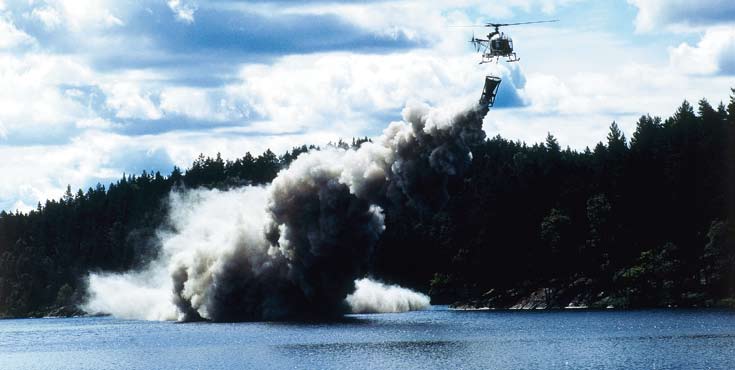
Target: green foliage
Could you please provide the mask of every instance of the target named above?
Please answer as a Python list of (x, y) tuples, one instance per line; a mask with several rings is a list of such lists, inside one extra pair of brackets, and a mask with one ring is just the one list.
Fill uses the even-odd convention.
[(648, 250), (641, 253), (632, 266), (622, 269), (616, 274), (615, 279), (620, 288), (620, 295), (624, 296), (629, 305), (636, 306), (676, 305), (681, 299), (682, 286), (681, 263), (677, 258), (677, 247), (672, 243), (667, 243), (662, 246), (653, 250)]
[[(386, 228), (372, 256), (370, 273), (386, 280), (429, 291), (438, 303), (481, 297), (491, 291), (512, 298), (544, 288), (570, 298), (575, 289), (585, 289), (585, 297), (597, 305), (656, 306), (667, 305), (724, 304), (735, 299), (735, 127), (735, 89), (728, 104), (714, 108), (705, 100), (700, 100), (696, 111), (686, 100), (669, 119), (642, 115), (629, 142), (614, 121), (604, 142), (581, 152), (563, 148), (550, 132), (544, 143), (529, 145), (496, 136), (473, 148), (473, 164), (467, 173), (448, 182), (451, 200), (445, 208), (432, 214), (405, 207), (386, 208)], [(226, 189), (237, 186), (266, 184), (302, 153), (319, 148), (299, 146), (279, 156), (269, 150), (256, 156), (249, 153), (235, 160), (200, 155), (185, 172), (176, 166), (169, 176), (145, 171), (139, 175), (125, 175), (117, 182), (74, 192), (70, 186), (59, 200), (49, 200), (26, 214), (0, 211), (0, 316), (23, 316), (46, 308), (77, 303), (84, 294), (84, 278), (89, 271), (124, 271), (138, 267), (159, 253), (155, 231), (166, 226), (167, 204), (165, 200), (172, 189), (200, 187)], [(370, 141), (365, 138), (330, 145), (348, 150)]]
[(713, 221), (707, 233), (707, 243), (704, 248), (701, 258), (701, 263), (703, 267), (701, 273), (707, 287), (712, 291), (713, 295), (723, 295), (735, 297), (735, 223), (726, 221)]
[(545, 146), (549, 153), (558, 153), (561, 151), (561, 147), (557, 140), (551, 133), (547, 133), (547, 136), (545, 142)]
[(613, 122), (610, 127), (610, 131), (606, 138), (608, 142), (607, 146), (610, 151), (617, 154), (624, 153), (627, 148), (627, 144), (625, 136), (619, 128), (616, 122)]
[(541, 221), (541, 239), (549, 248), (553, 254), (559, 254), (563, 246), (568, 245), (568, 235), (571, 231), (571, 219), (563, 212), (555, 208), (553, 208), (547, 216)]
[(588, 223), (588, 235), (587, 244), (593, 248), (599, 247), (603, 242), (606, 237), (611, 235), (611, 206), (604, 194), (598, 194), (589, 198), (586, 203), (586, 215)]
[(248, 154), (234, 161), (226, 161), (218, 154), (213, 158), (200, 155), (184, 173), (176, 166), (169, 176), (144, 171), (139, 176), (123, 175), (121, 179), (106, 186), (99, 184), (85, 192), (80, 189), (75, 193), (69, 185), (60, 200), (48, 200), (27, 214), (0, 212), (0, 316), (26, 316), (32, 314), (44, 314), (44, 310), (75, 304), (83, 297), (84, 277), (91, 271), (125, 271), (142, 265), (156, 256), (159, 250), (155, 234), (157, 229), (166, 226), (167, 203), (164, 201), (172, 189), (183, 187), (202, 187), (226, 189), (233, 186), (266, 184), (271, 181), (280, 169), (287, 165), (300, 154), (318, 147), (302, 145), (278, 158), (270, 149), (257, 157)]
[(71, 304), (73, 301), (74, 290), (67, 282), (59, 289), (57, 294), (55, 303), (59, 306), (63, 306)]
[[(386, 232), (378, 245), (374, 273), (397, 282), (427, 288), (442, 301), (472, 300), (492, 291), (506, 297), (550, 287), (560, 292), (568, 292), (582, 280), (589, 304), (636, 306), (699, 305), (735, 296), (735, 231), (727, 221), (712, 222), (718, 220), (735, 219), (735, 161), (727, 160), (735, 157), (735, 99), (733, 95), (728, 106), (714, 109), (703, 99), (696, 110), (684, 101), (672, 117), (665, 120), (647, 115), (640, 118), (629, 143), (617, 123), (613, 122), (605, 141), (581, 152), (564, 150), (550, 133), (543, 144), (529, 145), (494, 137), (473, 149), (473, 166), (465, 176), (450, 183), (451, 200), (439, 224), (451, 225), (439, 242), (427, 228), (411, 228), (427, 221), (408, 212), (394, 218), (388, 211)], [(416, 257), (428, 263), (407, 264)]]
[(451, 300), (457, 296), (452, 291), (452, 279), (451, 275), (444, 273), (435, 273), (430, 281), (429, 286), (429, 294), (433, 299), (435, 303), (452, 303)]

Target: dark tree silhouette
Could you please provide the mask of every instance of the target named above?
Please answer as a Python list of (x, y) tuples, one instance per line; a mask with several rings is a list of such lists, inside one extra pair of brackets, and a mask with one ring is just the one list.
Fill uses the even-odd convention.
[[(578, 302), (594, 306), (734, 305), (735, 299), (735, 89), (727, 103), (715, 107), (702, 98), (695, 108), (685, 100), (670, 118), (640, 116), (629, 142), (614, 121), (605, 140), (581, 152), (563, 148), (550, 132), (544, 143), (529, 145), (496, 136), (473, 148), (473, 164), (463, 177), (449, 180), (450, 204), (433, 214), (408, 208), (386, 209), (386, 227), (370, 263), (370, 273), (378, 278), (430, 292), (435, 303), (460, 302), (504, 307), (535, 291), (543, 290), (553, 307)], [(91, 271), (121, 272), (136, 268), (158, 255), (155, 232), (163, 226), (168, 209), (165, 200), (171, 190), (201, 187), (222, 189), (267, 183), (301, 154), (319, 147), (299, 146), (279, 156), (269, 150), (257, 156), (249, 154), (233, 160), (199, 155), (186, 171), (175, 166), (169, 176), (144, 171), (139, 175), (124, 174), (119, 181), (74, 192), (69, 186), (59, 200), (48, 200), (27, 213), (0, 211), (0, 316), (27, 316), (76, 313), (74, 307), (85, 295), (84, 277)], [(370, 139), (364, 138), (330, 144), (345, 149), (358, 147)]]

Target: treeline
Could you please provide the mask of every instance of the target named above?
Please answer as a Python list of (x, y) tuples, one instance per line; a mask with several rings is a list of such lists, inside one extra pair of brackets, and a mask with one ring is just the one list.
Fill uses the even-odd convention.
[[(256, 157), (248, 152), (244, 157), (233, 160), (225, 160), (218, 154), (213, 158), (200, 154), (185, 172), (175, 166), (169, 175), (144, 171), (139, 175), (123, 175), (121, 179), (106, 186), (99, 184), (84, 191), (80, 189), (74, 193), (69, 185), (61, 199), (47, 201), (28, 213), (0, 211), (0, 317), (13, 317), (81, 314), (76, 305), (84, 300), (86, 277), (90, 271), (120, 272), (137, 268), (156, 257), (160, 249), (155, 233), (165, 222), (168, 211), (166, 198), (173, 189), (196, 188), (200, 187), (226, 189), (248, 185), (263, 185), (271, 182), (279, 170), (286, 167), (300, 154), (319, 147), (302, 145), (278, 156), (269, 149)], [(370, 139), (366, 137), (354, 139), (350, 143), (340, 140), (326, 145), (347, 149), (357, 147)]]
[(278, 157), (270, 149), (258, 156), (248, 154), (233, 161), (223, 160), (219, 154), (214, 158), (199, 156), (185, 173), (176, 167), (166, 177), (158, 172), (127, 175), (106, 187), (100, 183), (95, 187), (73, 193), (69, 186), (61, 199), (47, 201), (28, 213), (12, 213), (0, 212), (0, 316), (16, 316), (43, 315), (59, 309), (61, 314), (72, 312), (84, 294), (84, 277), (91, 271), (124, 271), (137, 267), (155, 257), (159, 247), (156, 243), (155, 233), (165, 220), (168, 205), (164, 200), (173, 188), (215, 187), (224, 189), (234, 186), (268, 184), (280, 169), (287, 165), (300, 154), (316, 147), (301, 146)]
[[(449, 183), (451, 200), (445, 209), (430, 213), (403, 207), (386, 211), (386, 228), (371, 262), (373, 276), (430, 292), (434, 303), (462, 302), (476, 305), (509, 306), (523, 297), (542, 289), (550, 307), (574, 304), (625, 307), (714, 305), (731, 302), (735, 294), (735, 96), (726, 105), (712, 106), (702, 99), (695, 108), (685, 101), (669, 119), (641, 116), (629, 141), (614, 122), (605, 141), (583, 151), (564, 149), (550, 133), (544, 143), (530, 145), (495, 137), (474, 148), (471, 171)], [(266, 184), (301, 153), (319, 148), (302, 146), (278, 156), (269, 150), (257, 156), (248, 155), (232, 161), (200, 155), (185, 172), (176, 167), (168, 176), (155, 172), (124, 176), (113, 184), (72, 192), (70, 187), (61, 199), (47, 201), (29, 213), (0, 213), (0, 317), (74, 313), (73, 305), (84, 298), (84, 278), (89, 271), (123, 271), (138, 267), (157, 254), (155, 231), (164, 224), (167, 211), (165, 199), (172, 189), (205, 187), (225, 189), (250, 184)], [(357, 147), (368, 138), (329, 144), (341, 147)]]
[(427, 218), (414, 214), (388, 214), (388, 226), (382, 240), (376, 274), (422, 287), (429, 281), (433, 301), (474, 306), (510, 307), (537, 293), (544, 298), (541, 307), (564, 307), (570, 304), (600, 307), (704, 306), (723, 304), (733, 306), (735, 294), (735, 97), (726, 105), (711, 106), (706, 100), (699, 101), (696, 109), (685, 101), (670, 118), (641, 116), (629, 141), (613, 121), (605, 141), (580, 152), (562, 148), (550, 133), (545, 142), (531, 146), (494, 136), (473, 150), (474, 162), (470, 173), (454, 182), (452, 200), (446, 209)]

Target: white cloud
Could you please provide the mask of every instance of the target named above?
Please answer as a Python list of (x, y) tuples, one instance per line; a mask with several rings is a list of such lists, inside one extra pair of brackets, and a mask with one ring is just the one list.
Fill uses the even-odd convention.
[(152, 99), (153, 92), (144, 90), (136, 83), (127, 81), (108, 84), (103, 84), (102, 88), (107, 97), (106, 102), (107, 106), (116, 111), (116, 117), (125, 119), (126, 118), (139, 119), (158, 120), (164, 116)]
[(675, 30), (686, 31), (683, 27), (698, 26), (707, 26), (719, 23), (735, 23), (735, 3), (731, 0), (699, 0), (695, 1), (687, 0), (628, 0), (628, 2), (638, 8), (638, 13), (635, 20), (636, 29), (643, 32), (652, 30), (658, 27), (665, 27)]
[(685, 98), (692, 103), (704, 97), (714, 104), (726, 96), (733, 81), (729, 77), (696, 78), (683, 75), (673, 68), (641, 64), (630, 63), (621, 66), (617, 69), (606, 73), (574, 73), (566, 76), (532, 73), (528, 74), (525, 92), (531, 104), (527, 107), (510, 110), (491, 110), (485, 121), (485, 129), (489, 136), (497, 134), (509, 139), (517, 139), (531, 143), (543, 141), (548, 131), (554, 134), (563, 146), (570, 146), (575, 149), (582, 149), (604, 139), (611, 122), (616, 120), (628, 137), (633, 133), (637, 119), (644, 114), (665, 117), (670, 116)]
[(126, 10), (118, 0), (43, 0), (41, 1), (29, 1), (22, 16), (28, 19), (34, 19), (39, 22), (48, 30), (56, 30), (60, 27), (64, 26), (72, 32), (89, 32), (95, 30), (122, 26), (125, 22), (119, 17)]
[(113, 9), (119, 7), (114, 0), (97, 0), (91, 1), (69, 0), (56, 0), (54, 1), (46, 1), (46, 5), (40, 9), (53, 9), (66, 23), (71, 30), (78, 31), (90, 28), (105, 28), (121, 26), (125, 23), (115, 13)]
[(79, 120), (75, 123), (77, 128), (86, 129), (106, 129), (110, 128), (114, 126), (114, 124), (108, 120), (98, 117), (92, 118), (87, 118)]
[(37, 19), (42, 22), (42, 23), (47, 30), (52, 30), (56, 28), (63, 23), (62, 16), (55, 8), (48, 6), (41, 7), (35, 8), (31, 11), (30, 16)]
[(216, 121), (236, 120), (238, 119), (243, 120), (248, 118), (247, 108), (243, 107), (242, 104), (233, 103), (225, 99), (222, 93), (219, 89), (207, 89), (187, 87), (171, 87), (162, 89), (160, 96), (160, 109), (167, 114), (175, 114), (184, 116), (199, 120)]
[(557, 8), (570, 5), (576, 3), (584, 1), (582, 0), (539, 0), (543, 12), (547, 14), (552, 14), (556, 12)]
[[(512, 30), (523, 70), (509, 71), (505, 64), (477, 66), (478, 56), (468, 49), (469, 29), (446, 27), (453, 24), (514, 20), (539, 11), (553, 14), (572, 2), (568, 0), (511, 0), (500, 2), (473, 0), (427, 2), (422, 0), (336, 3), (283, 2), (276, 5), (253, 2), (167, 0), (159, 3), (165, 17), (174, 17), (187, 24), (195, 21), (197, 6), (255, 10), (269, 16), (274, 12), (289, 13), (332, 14), (369, 32), (426, 41), (427, 48), (377, 55), (342, 52), (286, 56), (263, 65), (240, 59), (238, 75), (215, 74), (229, 82), (217, 85), (187, 86), (172, 66), (103, 65), (93, 63), (114, 50), (125, 50), (130, 56), (160, 41), (151, 35), (127, 29), (136, 24), (129, 16), (142, 4), (121, 1), (35, 0), (12, 14), (26, 17), (0, 23), (0, 45), (34, 45), (19, 52), (0, 53), (0, 85), (13, 87), (0, 90), (0, 171), (5, 176), (0, 186), (0, 208), (33, 206), (39, 200), (60, 197), (68, 183), (75, 188), (116, 179), (124, 172), (136, 172), (158, 161), (186, 167), (200, 152), (232, 158), (270, 148), (279, 153), (295, 145), (321, 143), (379, 132), (410, 99), (440, 104), (478, 99), (485, 73), (502, 74), (501, 94), (510, 91), (512, 74), (528, 82), (517, 91), (528, 107), (491, 110), (485, 126), (489, 134), (533, 142), (542, 141), (549, 130), (564, 144), (579, 149), (603, 139), (611, 120), (617, 120), (629, 136), (638, 115), (648, 113), (669, 116), (684, 97), (694, 102), (704, 96), (714, 103), (728, 94), (732, 81), (723, 74), (733, 73), (732, 28), (703, 29), (705, 16), (713, 23), (727, 23), (706, 11), (713, 3), (673, 1), (631, 0), (639, 9), (639, 30), (693, 23), (705, 35), (697, 45), (682, 44), (666, 53), (665, 44), (656, 48), (621, 36), (616, 29), (577, 29), (574, 22), (522, 27)], [(140, 125), (159, 125), (161, 119), (181, 117), (214, 123), (194, 131), (171, 124), (177, 131), (154, 135), (132, 136), (110, 133), (131, 128), (128, 119), (148, 121)], [(10, 142), (20, 133), (43, 135), (60, 126), (64, 131), (59, 146)], [(49, 30), (67, 42), (81, 44), (78, 53), (53, 54), (55, 38), (45, 40), (23, 24)], [(244, 121), (241, 127), (218, 127), (218, 123)], [(206, 80), (214, 72), (201, 70), (198, 75)], [(164, 46), (154, 56), (168, 54)], [(720, 4), (725, 9), (733, 9), (729, 2)], [(40, 37), (35, 41), (22, 30)]]
[(85, 189), (99, 182), (105, 185), (119, 179), (123, 173), (139, 173), (143, 170), (160, 170), (166, 175), (175, 164), (183, 168), (191, 166), (191, 162), (200, 152), (213, 157), (219, 152), (226, 158), (243, 157), (248, 150), (256, 156), (269, 148), (277, 153), (282, 153), (294, 146), (308, 143), (321, 144), (338, 139), (335, 133), (310, 133), (295, 135), (271, 136), (250, 136), (237, 129), (217, 129), (204, 132), (180, 132), (138, 136), (134, 137), (92, 130), (73, 138), (68, 144), (40, 146), (0, 146), (0, 172), (4, 174), (0, 185), (0, 210), (31, 209), (38, 202), (61, 198), (68, 183), (74, 191), (79, 188)]
[(177, 19), (185, 23), (193, 23), (195, 19), (194, 18), (194, 14), (197, 9), (196, 5), (191, 2), (184, 0), (168, 0), (167, 3), (168, 6), (172, 11), (175, 15)]
[[(274, 5), (264, 5), (257, 2), (251, 4), (247, 2), (240, 3), (239, 7), (269, 15), (276, 11), (301, 14), (333, 14), (351, 23), (375, 33), (390, 36), (402, 36), (414, 41), (422, 41), (433, 44), (433, 48), (444, 52), (461, 53), (466, 49), (464, 43), (457, 43), (457, 35), (464, 34), (467, 29), (448, 27), (456, 25), (482, 24), (486, 22), (507, 20), (520, 12), (530, 12), (537, 9), (548, 15), (554, 14), (558, 9), (576, 3), (584, 2), (586, 0), (510, 0), (500, 1), (472, 0), (439, 0), (435, 1), (415, 0), (398, 1), (356, 2), (285, 2)], [(231, 7), (231, 3), (224, 3)]]
[(16, 28), (14, 24), (9, 20), (0, 15), (0, 50), (5, 49), (10, 49), (20, 45), (33, 43), (34, 39), (24, 32)]
[(15, 207), (16, 200), (33, 205), (46, 199), (58, 199), (64, 192), (68, 183), (73, 189), (89, 187), (98, 181), (104, 183), (118, 179), (130, 163), (151, 161), (161, 155), (161, 146), (151, 142), (140, 142), (134, 138), (91, 131), (72, 139), (70, 143), (62, 145), (32, 146), (0, 146), (0, 169), (3, 174), (3, 180), (0, 184), (0, 210)]
[(708, 29), (696, 46), (692, 46), (687, 43), (683, 43), (676, 47), (669, 50), (671, 66), (685, 73), (703, 75), (724, 74), (735, 75), (735, 28), (729, 27), (716, 28)]
[(439, 57), (431, 52), (420, 51), (400, 54), (382, 55), (361, 55), (337, 53), (285, 57), (272, 65), (252, 65), (244, 67), (240, 75), (243, 83), (227, 86), (227, 92), (230, 99), (242, 101), (256, 113), (267, 118), (269, 127), (262, 127), (271, 131), (278, 132), (329, 127), (333, 129), (347, 128), (354, 134), (358, 134), (366, 128), (384, 124), (373, 119), (382, 112), (397, 111), (409, 100), (421, 100), (436, 104), (478, 98), (482, 88), (485, 69), (495, 69), (497, 73), (508, 76), (509, 72), (503, 65), (477, 66), (474, 55), (448, 56)]
[(86, 107), (72, 97), (60, 92), (59, 85), (66, 84), (73, 85), (87, 82), (93, 78), (93, 72), (83, 64), (71, 57), (42, 54), (26, 54), (18, 57), (6, 54), (0, 54), (0, 86), (5, 86), (0, 91), (0, 118), (5, 126), (8, 133), (19, 130), (34, 130), (68, 124), (74, 121), (88, 116), (88, 111)]

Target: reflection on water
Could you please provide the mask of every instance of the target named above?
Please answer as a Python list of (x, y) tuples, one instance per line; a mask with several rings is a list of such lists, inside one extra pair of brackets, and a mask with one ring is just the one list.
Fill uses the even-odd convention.
[(261, 369), (265, 368), (310, 369), (680, 369), (735, 369), (735, 314), (730, 311), (702, 310), (589, 311), (493, 311), (469, 312), (449, 310), (435, 306), (434, 310), (401, 314), (355, 315), (337, 322), (281, 323), (178, 324), (166, 322), (125, 321), (107, 317), (97, 318), (11, 320), (0, 321), (0, 369)]
[(297, 354), (299, 352), (328, 351), (337, 352), (360, 351), (403, 351), (407, 350), (426, 351), (433, 351), (445, 348), (453, 349), (459, 346), (460, 342), (454, 341), (397, 341), (393, 342), (378, 342), (372, 343), (368, 342), (360, 343), (326, 343), (304, 344), (291, 344), (277, 346), (285, 350)]

